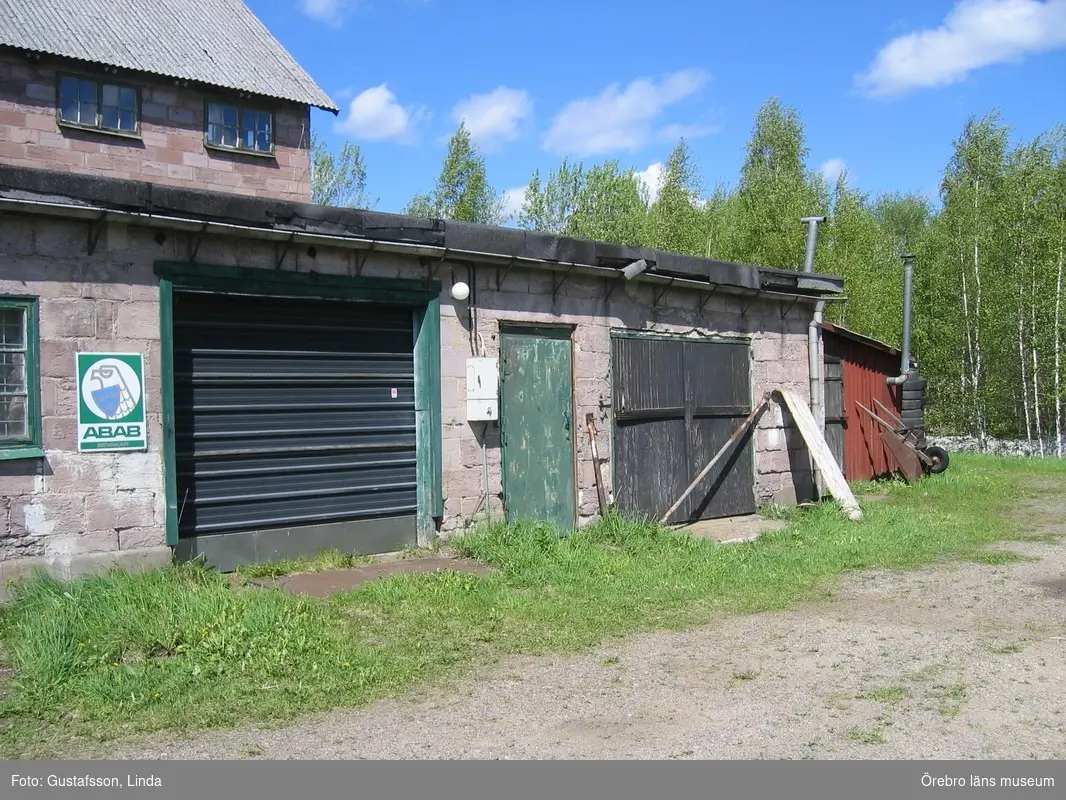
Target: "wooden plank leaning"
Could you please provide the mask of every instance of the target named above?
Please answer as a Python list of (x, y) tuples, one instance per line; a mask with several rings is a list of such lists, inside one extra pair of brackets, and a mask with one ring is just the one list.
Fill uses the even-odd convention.
[(594, 477), (596, 486), (599, 509), (601, 517), (606, 514), (607, 506), (599, 456), (596, 438), (595, 416), (591, 412), (586, 415), (586, 422), (589, 434), (591, 452), (593, 461)]
[(666, 523), (701, 481), (708, 475), (715, 465), (736, 442), (742, 437), (745, 432), (765, 410), (771, 397), (771, 393), (767, 392), (759, 403), (693, 481), (684, 492), (666, 512), (660, 517), (660, 523)]
[(790, 390), (776, 390), (782, 397), (803, 437), (812, 456), (822, 473), (826, 486), (850, 519), (857, 521), (862, 519), (863, 513), (843, 474), (805, 402)]
[(863, 513), (840, 468), (832, 454), (809, 409), (802, 399), (789, 390), (774, 390), (765, 394), (760, 402), (676, 501), (660, 518), (660, 523), (666, 523), (698, 485), (729, 450), (736, 444), (755, 421), (766, 409), (773, 394), (778, 394), (792, 415), (816, 464), (821, 471), (827, 488), (843, 509), (849, 518), (856, 521), (862, 519)]

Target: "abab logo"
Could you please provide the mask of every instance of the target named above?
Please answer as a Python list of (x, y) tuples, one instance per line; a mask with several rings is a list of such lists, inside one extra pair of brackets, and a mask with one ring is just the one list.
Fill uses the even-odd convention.
[(111, 421), (123, 419), (131, 414), (136, 408), (141, 396), (142, 388), (138, 375), (128, 363), (114, 358), (106, 358), (95, 363), (84, 373), (81, 388), (82, 399), (91, 413), (99, 418)]

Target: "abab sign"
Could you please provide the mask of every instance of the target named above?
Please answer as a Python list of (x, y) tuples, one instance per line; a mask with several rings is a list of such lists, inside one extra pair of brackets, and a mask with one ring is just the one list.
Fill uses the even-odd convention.
[(145, 450), (147, 441), (143, 359), (142, 354), (105, 353), (77, 353), (78, 418), (78, 450), (86, 451)]

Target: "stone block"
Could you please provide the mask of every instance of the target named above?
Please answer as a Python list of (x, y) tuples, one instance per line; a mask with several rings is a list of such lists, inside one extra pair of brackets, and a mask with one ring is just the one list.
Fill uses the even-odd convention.
[(452, 470), (464, 466), (462, 455), (462, 445), (465, 440), (455, 439), (442, 440), (442, 467), (444, 471)]
[(115, 334), (117, 338), (125, 339), (150, 341), (159, 339), (161, 335), (160, 328), (159, 309), (158, 305), (145, 302), (141, 303), (130, 302), (119, 305), (116, 316), (115, 325)]
[(166, 536), (163, 528), (155, 526), (133, 527), (118, 530), (119, 550), (132, 550), (136, 549), (161, 547), (166, 545)]
[(791, 465), (787, 450), (771, 450), (757, 453), (756, 458), (756, 471), (762, 474), (779, 473), (791, 472)]
[(156, 523), (156, 495), (150, 491), (101, 491), (87, 496), (85, 503), (86, 524), (89, 531), (93, 531), (150, 526)]
[(93, 301), (89, 300), (59, 299), (49, 299), (41, 302), (40, 317), (40, 335), (42, 340), (69, 338), (94, 338), (97, 333), (97, 310)]
[(611, 350), (610, 330), (604, 326), (587, 324), (589, 325), (577, 325), (574, 336), (575, 346), (583, 352), (609, 354)]
[(77, 443), (76, 433), (77, 429), (76, 419), (69, 417), (42, 418), (43, 442), (45, 449), (68, 450), (76, 449)]
[(44, 495), (38, 494), (11, 498), (9, 505), (9, 524), (13, 530), (29, 536), (46, 537), (84, 530), (84, 512), (85, 500), (83, 494), (58, 495)]
[(575, 373), (583, 379), (593, 379), (608, 380), (610, 373), (610, 360), (608, 354), (597, 352), (593, 353), (580, 351), (575, 354)]
[(102, 346), (106, 342), (113, 339), (115, 335), (115, 322), (118, 312), (118, 308), (121, 303), (113, 300), (93, 300), (96, 318), (96, 336), (89, 349), (95, 349)]
[(54, 543), (57, 549), (61, 548), (65, 553), (71, 555), (114, 551), (119, 549), (119, 536), (117, 530), (84, 531), (70, 537), (66, 542), (58, 541)]
[(101, 459), (102, 481), (112, 491), (135, 490), (150, 490), (160, 494), (163, 490), (162, 453), (156, 449), (147, 451), (108, 454), (96, 456)]
[(770, 451), (776, 451), (786, 449), (787, 444), (783, 430), (777, 427), (765, 429), (757, 430), (755, 435), (756, 447), (757, 452)]

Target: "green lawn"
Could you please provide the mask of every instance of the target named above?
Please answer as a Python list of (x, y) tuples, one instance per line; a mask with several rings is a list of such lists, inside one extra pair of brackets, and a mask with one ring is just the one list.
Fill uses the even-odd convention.
[(1033, 476), (1066, 484), (1066, 463), (956, 456), (948, 472), (910, 486), (895, 483), (876, 486), (892, 502), (868, 504), (863, 522), (851, 523), (831, 504), (789, 513), (790, 527), (751, 544), (724, 546), (615, 517), (562, 540), (544, 526), (487, 527), (454, 543), (462, 553), (494, 564), (500, 569), (485, 579), (452, 572), (383, 579), (326, 601), (294, 597), (277, 590), (235, 585), (225, 577), (189, 564), (139, 576), (118, 573), (66, 583), (39, 577), (16, 586), (15, 600), (0, 612), (1, 656), (16, 677), (0, 690), (0, 757), (52, 756), (77, 737), (105, 738), (161, 729), (184, 731), (249, 721), (281, 721), (302, 712), (357, 704), (419, 684), (453, 678), (469, 667), (507, 654), (578, 650), (639, 629), (703, 624), (717, 614), (777, 610), (801, 599), (826, 596), (840, 572), (875, 567), (910, 568), (943, 558), (973, 558), (982, 546), (1017, 533), (1007, 514), (1014, 501), (1032, 493)]

